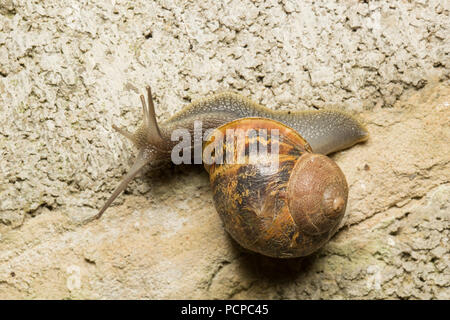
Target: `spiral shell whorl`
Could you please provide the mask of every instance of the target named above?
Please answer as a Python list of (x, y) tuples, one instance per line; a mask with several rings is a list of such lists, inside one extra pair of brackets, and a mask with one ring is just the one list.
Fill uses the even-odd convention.
[(316, 235), (329, 232), (335, 228), (341, 220), (344, 215), (346, 207), (348, 192), (348, 186), (344, 175), (338, 166), (329, 158), (325, 156), (317, 154), (305, 154), (299, 158), (293, 170), (289, 181), (288, 192), (288, 202), (291, 214), (298, 227), (306, 233), (312, 235)]

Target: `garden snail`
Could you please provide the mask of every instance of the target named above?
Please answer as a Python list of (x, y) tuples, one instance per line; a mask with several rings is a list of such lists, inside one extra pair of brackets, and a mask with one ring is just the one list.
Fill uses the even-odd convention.
[[(326, 154), (347, 148), (368, 138), (368, 131), (357, 119), (340, 111), (310, 111), (296, 112), (272, 111), (236, 94), (230, 93), (217, 94), (190, 104), (161, 125), (157, 124), (151, 90), (147, 87), (148, 102), (140, 95), (144, 116), (143, 123), (134, 134), (115, 126), (113, 128), (133, 142), (139, 150), (135, 163), (100, 211), (91, 220), (100, 217), (127, 185), (146, 164), (156, 167), (171, 160), (171, 151), (178, 142), (170, 140), (174, 129), (186, 129), (193, 135), (195, 120), (202, 120), (202, 134), (211, 129), (225, 133), (227, 129), (264, 129), (270, 131), (276, 129), (279, 134), (279, 164), (276, 172), (263, 174), (258, 164), (241, 163), (205, 164), (213, 189), (215, 206), (221, 217), (226, 229), (235, 240), (245, 248), (269, 256), (282, 258), (304, 256), (320, 248), (335, 232), (345, 212), (348, 190), (346, 179), (339, 167)], [(215, 140), (204, 143), (204, 148), (214, 146)], [(249, 136), (244, 147), (249, 147)]]

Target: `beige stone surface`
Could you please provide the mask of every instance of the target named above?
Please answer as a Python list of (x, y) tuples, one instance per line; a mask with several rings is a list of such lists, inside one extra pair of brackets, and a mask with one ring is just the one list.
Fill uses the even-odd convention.
[[(0, 0), (0, 298), (109, 299), (209, 298), (290, 299), (332, 298), (450, 299), (450, 158), (449, 5), (447, 1), (334, 2), (260, 1), (207, 1), (187, 3), (183, 1), (26, 1)], [(325, 247), (309, 257), (287, 260), (272, 259), (243, 251), (225, 232), (213, 206), (207, 175), (201, 167), (185, 167), (144, 174), (137, 178), (98, 222), (82, 223), (99, 209), (127, 170), (136, 150), (110, 128), (113, 123), (134, 130), (140, 121), (139, 96), (147, 83), (153, 86), (159, 121), (166, 119), (192, 100), (222, 90), (234, 90), (272, 108), (295, 110), (336, 106), (359, 115), (367, 124), (371, 136), (369, 141), (332, 156), (345, 173), (350, 187), (349, 205), (341, 229)]]

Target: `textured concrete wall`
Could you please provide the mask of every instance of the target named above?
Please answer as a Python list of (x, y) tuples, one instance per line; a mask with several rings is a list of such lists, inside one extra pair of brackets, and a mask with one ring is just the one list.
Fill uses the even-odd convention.
[[(449, 237), (450, 162), (449, 13), (449, 1), (313, 1), (182, 1), (26, 1), (0, 0), (0, 298), (405, 298), (450, 298)], [(243, 252), (224, 231), (213, 206), (207, 175), (201, 168), (174, 168), (160, 173), (140, 175), (99, 221), (84, 225), (83, 220), (95, 214), (128, 169), (135, 149), (111, 129), (112, 123), (134, 130), (141, 119), (138, 97), (147, 83), (152, 85), (160, 122), (181, 109), (190, 101), (221, 90), (234, 90), (273, 109), (300, 110), (335, 106), (357, 114), (367, 123), (372, 138), (366, 143), (332, 156), (346, 174), (350, 189), (349, 207), (340, 231), (325, 248), (307, 258), (281, 261)]]

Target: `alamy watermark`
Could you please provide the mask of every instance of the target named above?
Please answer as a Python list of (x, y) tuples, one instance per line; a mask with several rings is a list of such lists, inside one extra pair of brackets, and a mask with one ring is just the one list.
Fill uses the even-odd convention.
[[(216, 129), (210, 129), (203, 131), (202, 121), (195, 121), (193, 128), (193, 137), (189, 129), (176, 129), (172, 131), (171, 137), (171, 141), (178, 142), (173, 148), (171, 152), (171, 159), (174, 164), (192, 164), (192, 159), (194, 164), (205, 164), (209, 165), (216, 164), (253, 164), (258, 166), (262, 174), (267, 175), (273, 174), (277, 171), (279, 164), (279, 129), (226, 129), (225, 134), (220, 130)], [(208, 142), (203, 149), (203, 147), (204, 142)]]

